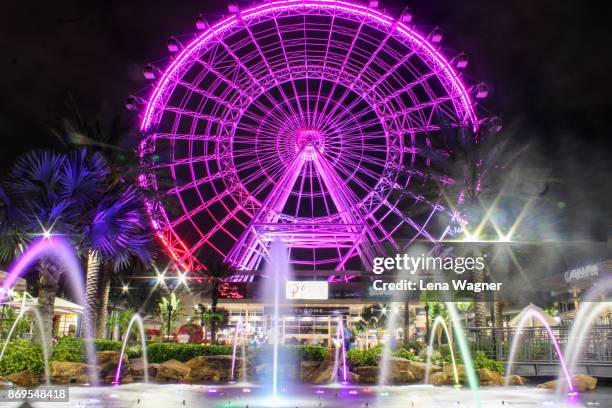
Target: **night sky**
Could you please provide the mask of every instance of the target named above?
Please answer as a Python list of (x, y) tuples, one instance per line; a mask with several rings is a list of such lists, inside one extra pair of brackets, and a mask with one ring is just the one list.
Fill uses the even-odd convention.
[[(612, 112), (612, 70), (610, 13), (595, 6), (595, 2), (534, 0), (490, 1), (381, 1), (381, 7), (397, 16), (406, 4), (414, 9), (417, 29), (425, 33), (439, 25), (444, 33), (443, 45), (449, 53), (464, 51), (470, 55), (470, 64), (465, 73), (468, 81), (488, 83), (494, 90), (484, 104), (489, 111), (503, 118), (505, 137), (531, 144), (535, 166), (546, 167), (554, 181), (549, 193), (559, 206), (567, 239), (607, 240), (612, 222), (610, 116)], [(146, 95), (148, 82), (142, 77), (143, 64), (150, 62), (162, 67), (168, 62), (167, 39), (171, 34), (187, 40), (193, 35), (195, 17), (201, 12), (212, 22), (226, 12), (226, 1), (83, 1), (5, 2), (2, 9), (0, 71), (0, 132), (3, 141), (0, 166), (6, 170), (16, 155), (35, 147), (53, 147), (58, 144), (49, 131), (49, 123), (62, 114), (66, 94), (72, 93), (86, 114), (93, 119), (100, 111), (122, 111), (125, 97), (131, 94)]]

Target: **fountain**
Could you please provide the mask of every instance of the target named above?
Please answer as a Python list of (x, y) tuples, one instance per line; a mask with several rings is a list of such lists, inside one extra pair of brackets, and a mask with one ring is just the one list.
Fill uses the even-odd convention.
[(279, 241), (272, 241), (269, 251), (269, 257), (265, 269), (265, 276), (272, 281), (272, 285), (265, 285), (264, 290), (264, 303), (273, 305), (272, 324), (272, 338), (273, 352), (271, 394), (272, 402), (278, 402), (278, 374), (279, 356), (280, 330), (280, 308), (281, 294), (283, 293), (285, 282), (290, 280), (289, 259), (284, 245)]
[(516, 352), (521, 335), (524, 328), (529, 319), (535, 318), (542, 323), (548, 333), (550, 340), (553, 344), (563, 370), (569, 390), (573, 392), (574, 390), (569, 373), (558, 343), (554, 335), (550, 326), (542, 314), (537, 309), (529, 309), (520, 320), (512, 342), (506, 368), (505, 386), (509, 385), (513, 362), (514, 362)]
[[(81, 269), (81, 263), (70, 244), (60, 237), (54, 236), (43, 238), (33, 242), (29, 247), (11, 266), (0, 290), (0, 303), (13, 287), (18, 278), (36, 261), (43, 257), (55, 257), (63, 264), (64, 270), (71, 278), (66, 280), (71, 286), (72, 292), (78, 304), (82, 306), (86, 305), (83, 277)], [(98, 381), (98, 377), (96, 368), (97, 362), (95, 347), (93, 340), (93, 329), (90, 324), (85, 324), (85, 340), (87, 360), (89, 365), (89, 377), (95, 385)], [(89, 319), (85, 315), (83, 319)]]
[(114, 382), (115, 386), (120, 384), (120, 377), (124, 354), (128, 339), (131, 331), (132, 325), (136, 322), (138, 325), (140, 333), (143, 361), (144, 379), (145, 383), (149, 383), (148, 370), (148, 365), (147, 350), (145, 334), (144, 329), (144, 324), (141, 316), (136, 312), (132, 317), (128, 325), (125, 335), (115, 376)]
[(437, 316), (434, 320), (427, 349), (427, 356), (425, 373), (424, 384), (429, 384), (429, 379), (431, 363), (431, 357), (433, 350), (433, 342), (437, 327), (441, 325), (446, 335), (449, 346), (454, 375), (455, 385), (459, 386), (459, 381), (456, 363), (454, 354), (452, 341), (452, 337), (449, 333), (448, 326), (444, 320), (441, 316)]
[(0, 362), (4, 356), (7, 347), (18, 324), (27, 312), (32, 312), (37, 323), (40, 333), (42, 341), (42, 345), (44, 360), (45, 377), (46, 385), (50, 385), (49, 357), (48, 344), (48, 339), (46, 339), (42, 324), (43, 324), (39, 311), (35, 308), (27, 306), (29, 307), (22, 308), (19, 314), (10, 329), (6, 339), (4, 342), (2, 349), (0, 353)]
[(246, 351), (245, 337), (244, 332), (244, 326), (241, 318), (239, 318), (236, 324), (235, 328), (233, 348), (232, 355), (232, 361), (230, 377), (229, 382), (234, 384), (235, 380), (235, 366), (237, 350), (238, 338), (239, 334), (241, 339), (242, 357), (241, 361), (242, 367), (242, 383), (245, 384), (247, 383)]
[(337, 382), (337, 377), (338, 371), (340, 367), (339, 363), (340, 357), (340, 349), (342, 352), (342, 384), (346, 386), (349, 382), (347, 363), (346, 346), (345, 338), (344, 333), (344, 323), (342, 319), (343, 318), (339, 318), (337, 328), (335, 343), (335, 356), (332, 382)]

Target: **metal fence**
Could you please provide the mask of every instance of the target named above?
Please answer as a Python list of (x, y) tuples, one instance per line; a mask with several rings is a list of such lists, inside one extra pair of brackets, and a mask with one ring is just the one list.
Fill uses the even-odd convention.
[[(490, 358), (506, 361), (510, 352), (511, 343), (517, 332), (517, 328), (468, 328), (466, 333), (473, 352), (482, 351)], [(554, 362), (558, 361), (555, 348), (546, 329), (542, 327), (521, 329), (521, 338), (515, 356), (515, 361), (531, 361)], [(612, 325), (596, 326), (591, 328), (586, 336), (582, 338), (583, 346), (577, 361), (586, 362), (612, 363)], [(561, 350), (564, 350), (567, 344), (569, 331), (568, 327), (557, 326), (551, 328)]]

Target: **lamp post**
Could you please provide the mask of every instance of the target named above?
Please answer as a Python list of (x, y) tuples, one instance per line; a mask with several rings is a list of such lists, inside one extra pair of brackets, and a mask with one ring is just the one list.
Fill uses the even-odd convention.
[(204, 304), (200, 303), (197, 305), (200, 313), (200, 317), (201, 329), (204, 333), (202, 333), (204, 338), (205, 330), (206, 330), (204, 324), (204, 314), (205, 308)]

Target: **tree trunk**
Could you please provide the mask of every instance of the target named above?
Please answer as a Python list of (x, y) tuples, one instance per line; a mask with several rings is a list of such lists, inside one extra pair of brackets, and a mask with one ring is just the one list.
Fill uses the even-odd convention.
[(409, 348), (410, 338), (410, 301), (411, 300), (407, 299), (404, 305), (404, 347), (408, 349)]
[[(211, 312), (214, 317), (217, 311), (218, 295), (218, 282), (214, 279), (211, 283), (212, 287), (211, 288)], [(212, 318), (210, 326), (211, 334), (211, 344), (216, 344), (217, 324), (216, 318)]]
[(101, 262), (97, 251), (90, 250), (88, 253), (86, 279), (86, 303), (83, 316), (82, 332), (86, 335), (89, 333), (94, 334), (95, 322), (95, 318), (99, 302), (99, 278)]
[[(486, 327), (486, 295), (484, 291), (474, 292), (474, 298), (475, 302), (474, 306), (475, 320), (474, 325), (477, 327)], [(485, 279), (485, 273), (484, 269), (473, 269), (472, 279), (474, 283), (483, 283)]]
[(107, 312), (110, 289), (111, 277), (111, 272), (108, 266), (104, 269), (103, 278), (100, 287), (100, 297), (98, 305), (96, 327), (96, 338), (104, 338), (106, 333)]
[(38, 296), (38, 309), (41, 318), (43, 334), (41, 338), (40, 330), (33, 330), (33, 338), (36, 343), (41, 344), (46, 343), (51, 351), (52, 350), (54, 306), (61, 269), (52, 262), (54, 261), (47, 259), (42, 259), (38, 266), (39, 275)]

